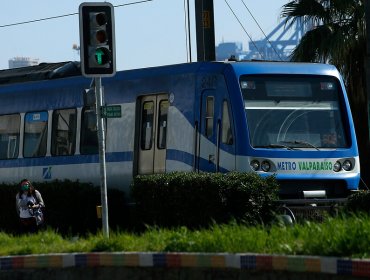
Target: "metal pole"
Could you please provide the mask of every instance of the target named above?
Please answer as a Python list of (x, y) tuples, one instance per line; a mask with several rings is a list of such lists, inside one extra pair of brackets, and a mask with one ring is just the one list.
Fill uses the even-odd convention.
[(102, 225), (104, 237), (109, 238), (108, 210), (107, 190), (106, 175), (105, 147), (105, 139), (104, 124), (104, 120), (101, 115), (101, 109), (103, 105), (103, 97), (102, 88), (101, 77), (96, 77), (95, 80), (96, 104), (97, 121), (98, 135), (99, 151), (100, 173), (101, 193), (102, 215)]
[(197, 61), (212, 61), (216, 60), (215, 49), (215, 38), (214, 15), (214, 9), (213, 0), (195, 0), (195, 9), (196, 31), (197, 57)]
[(188, 62), (192, 62), (192, 58), (191, 43), (191, 32), (190, 27), (191, 29), (190, 22), (190, 13), (189, 4), (189, 0), (187, 0), (187, 23), (188, 29), (188, 33), (187, 37), (188, 36), (189, 51), (189, 55), (190, 61)]
[(364, 2), (365, 10), (366, 32), (366, 56), (365, 60), (366, 78), (366, 89), (367, 105), (368, 113), (367, 111), (368, 131), (368, 135), (366, 143), (367, 146), (368, 144), (368, 140), (370, 137), (370, 106), (369, 102), (370, 98), (370, 5), (369, 0), (365, 0)]

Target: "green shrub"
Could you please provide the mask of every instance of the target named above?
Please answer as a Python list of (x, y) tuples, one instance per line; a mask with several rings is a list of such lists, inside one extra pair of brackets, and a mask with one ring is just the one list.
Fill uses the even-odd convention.
[(226, 211), (230, 217), (236, 218), (238, 220), (242, 220), (246, 223), (251, 224), (263, 223), (265, 222), (269, 223), (273, 218), (277, 199), (278, 185), (274, 177), (263, 178), (257, 174), (253, 173), (246, 173), (230, 172), (232, 173), (225, 174), (223, 179), (224, 183), (222, 184), (223, 198), (225, 201)]
[(0, 184), (0, 210), (2, 214), (0, 216), (0, 230), (3, 231), (13, 232), (17, 229), (19, 225), (18, 216), (16, 210), (16, 202), (15, 197), (18, 190), (18, 185), (12, 185)]
[(215, 176), (219, 175), (174, 172), (176, 173), (139, 176), (136, 177), (132, 186), (132, 196), (136, 204), (136, 211), (140, 220), (145, 223), (167, 226), (174, 226), (181, 225), (194, 226), (206, 223), (217, 218), (218, 213), (222, 207), (222, 203), (218, 189), (214, 185)]
[(161, 226), (177, 226), (198, 227), (207, 226), (215, 222), (219, 223), (227, 222), (233, 219), (249, 223), (270, 222), (274, 208), (274, 202), (277, 198), (277, 192), (278, 186), (273, 176), (265, 179), (255, 174), (232, 172), (227, 174), (213, 173), (178, 172), (173, 173), (152, 175), (140, 175), (135, 178), (131, 187), (131, 194), (136, 204), (137, 219), (146, 224), (153, 224)]

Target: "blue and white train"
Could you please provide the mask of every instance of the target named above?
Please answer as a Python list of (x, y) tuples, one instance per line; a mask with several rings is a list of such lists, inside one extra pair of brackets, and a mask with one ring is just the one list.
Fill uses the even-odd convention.
[[(263, 62), (199, 62), (118, 72), (113, 78), (103, 78), (105, 104), (119, 106), (121, 111), (120, 117), (105, 119), (106, 137), (107, 188), (117, 188), (127, 191), (134, 175), (179, 171), (227, 172), (232, 171), (255, 172), (264, 176), (275, 175), (281, 186), (280, 196), (284, 198), (299, 197), (306, 191), (323, 191), (326, 197), (345, 197), (349, 191), (358, 189), (360, 177), (360, 163), (353, 121), (343, 81), (335, 67), (322, 64)], [(92, 80), (81, 76), (77, 63), (66, 63), (44, 64), (38, 66), (0, 71), (0, 181), (14, 183), (25, 177), (37, 182), (58, 179), (67, 179), (93, 183), (99, 185), (100, 180), (96, 117), (96, 106), (87, 100), (91, 99), (87, 92)]]

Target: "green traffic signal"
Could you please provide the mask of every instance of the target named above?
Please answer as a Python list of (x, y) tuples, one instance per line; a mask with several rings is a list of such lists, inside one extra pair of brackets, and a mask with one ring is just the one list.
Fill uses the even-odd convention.
[(111, 54), (109, 50), (107, 48), (101, 47), (102, 48), (97, 48), (95, 51), (95, 59), (97, 64), (100, 65), (104, 65), (110, 62), (111, 62)]

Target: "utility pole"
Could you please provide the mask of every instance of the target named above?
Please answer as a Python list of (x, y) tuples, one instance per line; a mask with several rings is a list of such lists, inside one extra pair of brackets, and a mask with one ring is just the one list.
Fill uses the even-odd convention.
[(366, 58), (365, 62), (366, 78), (366, 87), (367, 107), (367, 117), (366, 115), (368, 122), (368, 133), (369, 131), (367, 142), (366, 140), (367, 143), (369, 138), (370, 140), (370, 108), (369, 104), (370, 96), (370, 5), (369, 0), (364, 0), (365, 10), (366, 30)]
[(196, 30), (197, 52), (197, 61), (216, 61), (215, 50), (215, 38), (214, 19), (214, 15), (213, 0), (195, 0), (195, 10)]

